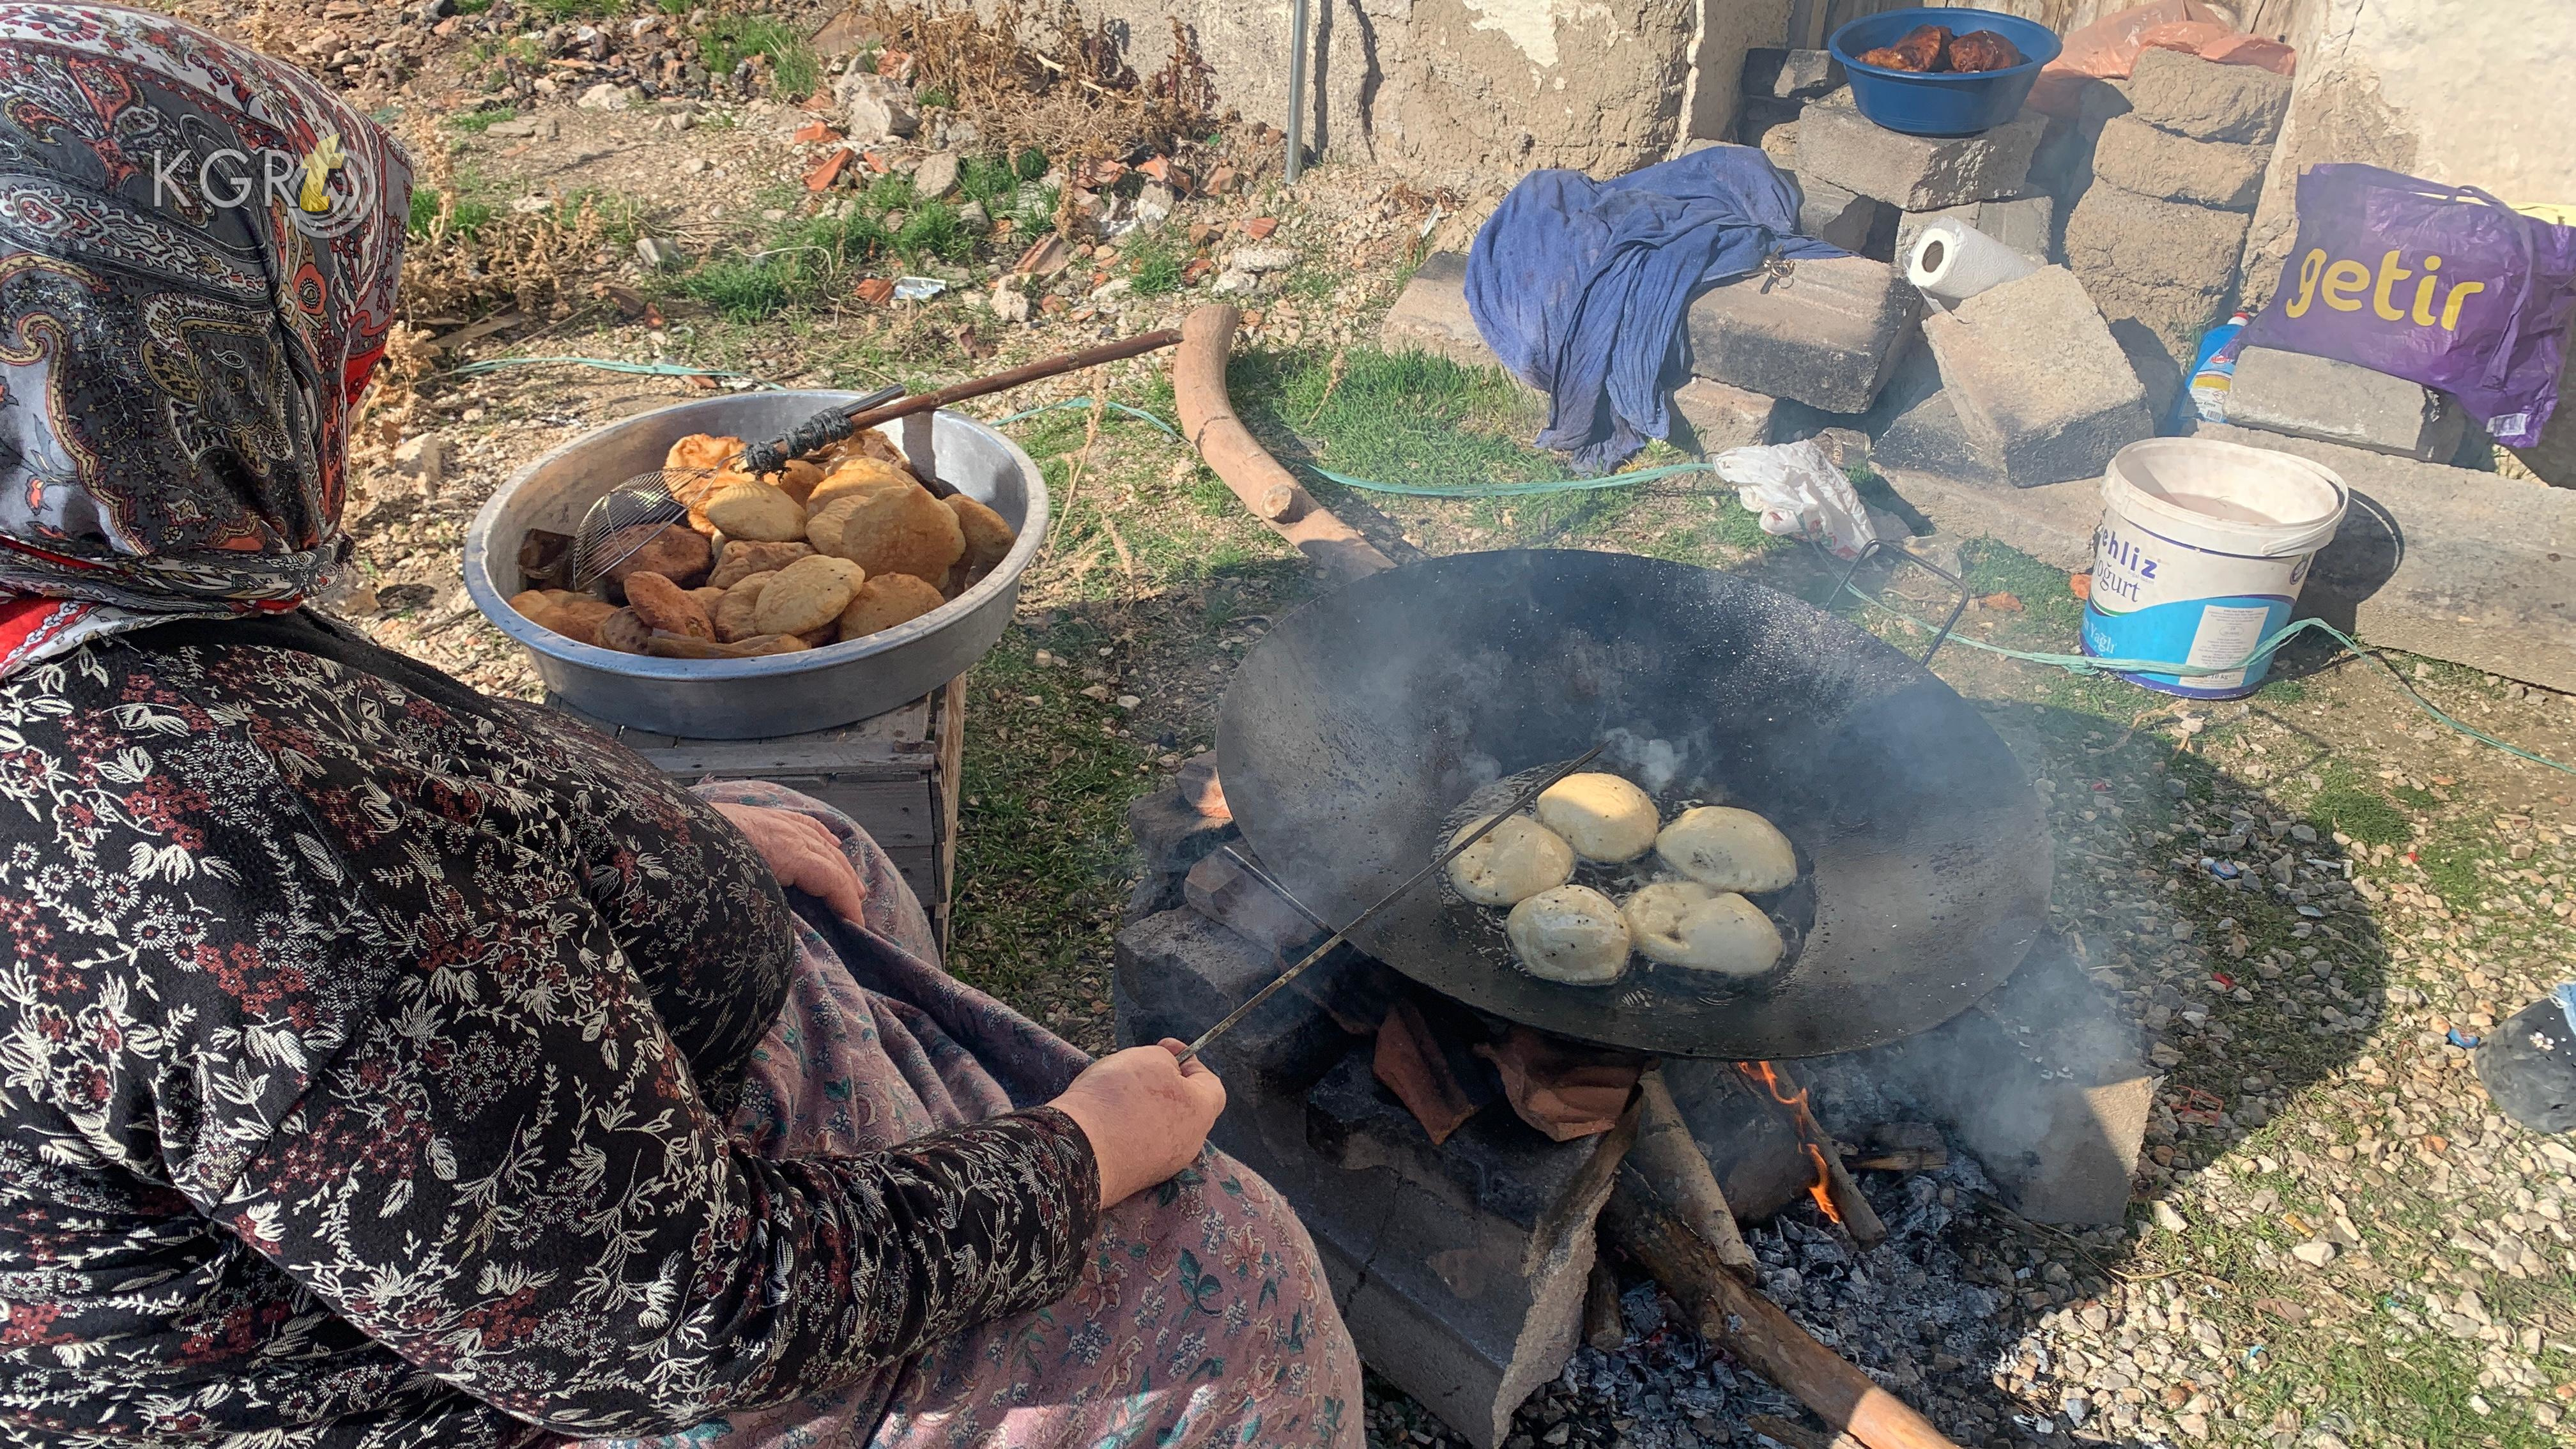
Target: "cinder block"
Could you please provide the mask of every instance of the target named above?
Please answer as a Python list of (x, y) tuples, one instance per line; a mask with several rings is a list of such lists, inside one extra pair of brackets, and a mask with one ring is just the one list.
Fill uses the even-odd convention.
[(2248, 347), (2240, 354), (2227, 398), (2227, 419), (2232, 424), (2428, 461), (2447, 461), (2458, 451), (2465, 429), (2465, 415), (2447, 397), (2410, 381), (2342, 361), (2269, 348)]
[(2117, 449), (2154, 432), (2143, 388), (2081, 283), (2064, 267), (2051, 266), (1969, 298), (1950, 312), (1926, 315), (1923, 327), (1970, 451), (1995, 474), (2024, 487), (2098, 475)]
[(1974, 136), (1944, 139), (1909, 136), (1880, 127), (1846, 105), (1810, 105), (1800, 117), (1797, 171), (1914, 212), (2015, 195), (2023, 189), (2035, 151), (2046, 129), (2046, 117), (2032, 113)]
[(1770, 440), (1778, 399), (1696, 376), (1675, 390), (1670, 401), (1677, 428), (1669, 441), (1679, 449), (1705, 457), (1739, 447), (1759, 445)]
[(2259, 197), (2270, 154), (2270, 146), (2200, 140), (2162, 129), (2134, 115), (2112, 118), (2102, 130), (2092, 161), (2095, 177), (2142, 196), (2228, 210), (2252, 212)]
[(1939, 219), (1954, 218), (2028, 257), (2045, 263), (2053, 243), (2056, 200), (2045, 193), (2022, 197), (1987, 201), (1929, 211), (1899, 213), (1893, 243), (1893, 254), (1900, 262), (1909, 257), (1922, 230)]
[[(1114, 945), (1113, 1005), (1120, 1042), (1132, 1046), (1170, 1037), (1189, 1041), (1269, 983), (1282, 967), (1276, 954), (1189, 909), (1151, 916), (1120, 931)], [(1211, 1066), (1243, 1090), (1257, 1083), (1267, 1090), (1302, 1093), (1348, 1049), (1349, 1038), (1310, 997), (1291, 988), (1270, 999), (1206, 1051)]]
[(2139, 54), (2130, 79), (2130, 101), (2139, 116), (2165, 129), (2197, 139), (2269, 146), (2278, 136), (2291, 98), (2292, 80), (2256, 67), (2215, 63), (2179, 51), (2150, 47)]
[(1919, 311), (1920, 296), (1891, 265), (1860, 257), (1797, 260), (1784, 279), (1758, 274), (1711, 288), (1690, 305), (1687, 324), (1695, 374), (1773, 397), (1791, 399), (1832, 412), (1866, 411), (1897, 356), (1901, 339)]
[(1754, 47), (1745, 51), (1740, 94), (1747, 97), (1768, 97), (1786, 100), (1805, 100), (1819, 97), (1846, 83), (1843, 65), (1825, 50)]
[(1896, 212), (1882, 202), (1819, 179), (1801, 177), (1786, 172), (1800, 193), (1799, 232), (1856, 254), (1869, 254), (1872, 242), (1882, 230), (1892, 228)]
[(2052, 117), (2032, 163), (2027, 189), (2046, 192), (2069, 204), (2093, 181), (2092, 157), (2102, 128), (2110, 118), (2130, 111), (2126, 80), (2088, 78), (2081, 80), (2076, 113), (2068, 117)]
[(1892, 372), (1868, 421), (1872, 466), (1882, 472), (1924, 473), (1975, 485), (2002, 485), (2006, 480), (1979, 458), (1969, 445), (1928, 344), (1917, 338)]
[(1468, 307), (1464, 287), (1467, 259), (1462, 253), (1442, 252), (1426, 256), (1381, 325), (1380, 346), (1389, 353), (1418, 352), (1444, 357), (1463, 366), (1497, 368), (1501, 365), (1484, 341)]
[(2251, 219), (2249, 215), (2149, 198), (2098, 180), (2075, 206), (2063, 232), (2066, 261), (2111, 325), (2160, 414), (2169, 402), (2204, 330), (2224, 318), (2235, 289), (2237, 263)]

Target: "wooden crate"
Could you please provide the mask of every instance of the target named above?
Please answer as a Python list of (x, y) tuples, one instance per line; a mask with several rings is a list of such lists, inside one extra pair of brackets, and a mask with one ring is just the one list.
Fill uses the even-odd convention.
[(548, 704), (608, 735), (670, 775), (686, 781), (761, 779), (804, 792), (849, 814), (878, 842), (922, 901), (941, 943), (945, 945), (958, 821), (964, 704), (963, 678), (900, 709), (835, 729), (756, 740), (704, 740), (680, 738), (596, 720), (549, 698)]

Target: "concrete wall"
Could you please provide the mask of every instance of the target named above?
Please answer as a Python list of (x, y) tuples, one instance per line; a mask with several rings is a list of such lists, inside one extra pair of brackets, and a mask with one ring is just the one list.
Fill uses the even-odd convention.
[(2246, 250), (2245, 291), (2249, 303), (2268, 299), (2295, 235), (2294, 182), (2300, 169), (2326, 161), (2370, 162), (2442, 182), (2479, 186), (2510, 202), (2576, 201), (2576, 130), (2562, 115), (2576, 77), (2576, 5), (2567, 0), (2301, 0), (2290, 15), (2287, 38), (2301, 52), (2293, 103)]
[[(1774, 43), (1789, 0), (1312, 0), (1308, 144), (1331, 156), (1393, 165), (1428, 179), (1509, 179), (1538, 166), (1567, 166), (1611, 176), (1664, 158), (1683, 135), (1685, 105), (1731, 114), (1743, 45)], [(1250, 118), (1285, 123), (1289, 9), (1285, 0), (1246, 5), (1209, 0), (1103, 0), (1100, 9), (1128, 29), (1132, 64), (1149, 71), (1166, 53), (1169, 16), (1195, 27), (1223, 103)], [(1715, 84), (1691, 94), (1693, 59), (1705, 49), (1731, 56)]]

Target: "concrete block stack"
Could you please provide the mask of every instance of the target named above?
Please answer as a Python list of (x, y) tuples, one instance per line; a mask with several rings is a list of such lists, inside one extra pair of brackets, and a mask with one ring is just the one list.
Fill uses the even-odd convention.
[(1738, 143), (1760, 147), (1783, 169), (1794, 170), (1799, 118), (1806, 104), (1829, 94), (1846, 83), (1842, 65), (1824, 50), (1748, 48), (1741, 75), (1741, 103), (1734, 138)]
[(2160, 416), (2179, 389), (2201, 333), (2224, 318), (2235, 292), (2237, 267), (2266, 166), (2289, 102), (2290, 79), (2255, 67), (2221, 64), (2155, 47), (2141, 53), (2124, 97), (2129, 111), (2104, 117), (2089, 158), (2090, 180), (2065, 222), (2065, 259), (2104, 313)]

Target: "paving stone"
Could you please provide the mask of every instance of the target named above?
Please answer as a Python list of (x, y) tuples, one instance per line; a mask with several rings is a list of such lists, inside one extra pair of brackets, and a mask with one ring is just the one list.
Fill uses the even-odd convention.
[(2203, 140), (2269, 145), (2278, 137), (2291, 98), (2292, 80), (2257, 67), (2216, 63), (2178, 51), (2152, 47), (2139, 54), (2130, 79), (2130, 101), (2139, 116), (2167, 130)]
[(1759, 274), (1711, 288), (1690, 305), (1687, 324), (1696, 374), (1774, 397), (1791, 399), (1832, 412), (1861, 412), (1870, 406), (1919, 310), (1920, 296), (1891, 265), (1861, 257), (1797, 260), (1787, 278), (1769, 279)]
[(1882, 245), (1876, 257), (1886, 261), (1897, 214), (1888, 204), (1822, 180), (1798, 177), (1794, 172), (1786, 172), (1800, 193), (1799, 232), (1856, 254), (1871, 255), (1874, 240)]
[(2201, 140), (2164, 130), (2134, 115), (2112, 118), (2102, 129), (2092, 160), (2095, 177), (2139, 195), (2227, 210), (2252, 212), (2259, 197), (2270, 156), (2270, 146)]
[(1463, 366), (1497, 368), (1501, 365), (1483, 340), (1467, 304), (1464, 287), (1467, 258), (1464, 253), (1438, 252), (1425, 258), (1381, 324), (1380, 345), (1386, 352), (1421, 352), (1443, 357)]
[(2449, 461), (2458, 451), (2465, 431), (2466, 417), (2453, 401), (2416, 383), (2339, 360), (2268, 348), (2250, 347), (2241, 352), (2226, 402), (2229, 424), (2325, 441), (2427, 461)]
[(1678, 449), (1705, 457), (1738, 447), (1760, 445), (1770, 441), (1779, 399), (1696, 376), (1674, 391), (1670, 406), (1677, 426), (1668, 441)]
[(1799, 119), (1798, 172), (1915, 212), (2014, 195), (2023, 189), (2034, 153), (2047, 128), (2046, 118), (2034, 112), (1974, 136), (1944, 139), (1909, 136), (1880, 127), (1849, 106), (1821, 103), (1809, 106)]
[[(1149, 917), (1121, 929), (1114, 946), (1113, 1007), (1122, 1043), (1148, 1043), (1168, 1037), (1191, 1040), (1265, 985), (1280, 970), (1276, 953), (1191, 910), (1180, 908)], [(1274, 1090), (1302, 1092), (1347, 1049), (1349, 1037), (1308, 997), (1291, 988), (1270, 1000), (1207, 1049), (1210, 1065), (1241, 1091), (1257, 1083)]]
[(2051, 195), (2039, 194), (2016, 198), (1991, 200), (1929, 211), (1898, 213), (1893, 244), (1894, 258), (1908, 258), (1922, 229), (1943, 218), (1954, 218), (2032, 259), (2045, 262), (2053, 248), (2057, 202)]
[(1740, 95), (1750, 98), (1766, 97), (1787, 100), (1804, 100), (1819, 97), (1846, 83), (1843, 65), (1825, 50), (1754, 47), (1745, 51)]
[(2107, 320), (2145, 387), (2155, 415), (2164, 417), (2203, 332), (2223, 319), (2235, 290), (2236, 266), (2250, 222), (2249, 215), (2143, 197), (2104, 180), (2088, 188), (2068, 219), (2064, 231), (2065, 259)]
[(2081, 283), (2064, 267), (2050, 266), (1967, 299), (1951, 312), (1927, 314), (1922, 324), (1968, 448), (1993, 473), (2021, 488), (2099, 475), (2117, 449), (2154, 432), (2142, 386)]

